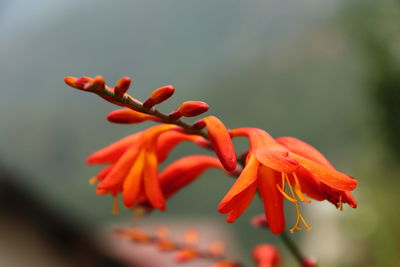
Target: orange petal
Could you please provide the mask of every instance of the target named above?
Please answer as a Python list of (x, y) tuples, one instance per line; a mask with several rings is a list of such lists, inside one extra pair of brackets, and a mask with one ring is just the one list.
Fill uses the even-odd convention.
[(259, 177), (258, 182), (258, 188), (262, 198), (264, 204), (264, 208), (267, 221), (270, 229), (272, 233), (277, 234), (281, 234), (284, 230), (285, 225), (285, 221), (283, 205), (283, 198), (282, 194), (278, 191), (277, 186), (281, 181), (281, 173), (277, 172), (270, 168), (260, 165), (258, 172)]
[(325, 199), (323, 192), (321, 192), (321, 184), (310, 172), (305, 169), (301, 167), (296, 173), (297, 176), (299, 180), (301, 188), (301, 191), (306, 194), (310, 197), (316, 200), (321, 201)]
[(165, 199), (161, 190), (160, 184), (158, 179), (157, 162), (157, 158), (155, 153), (156, 152), (152, 151), (147, 153), (146, 158), (146, 162), (145, 164), (143, 177), (144, 181), (144, 186), (147, 197), (149, 201), (153, 207), (161, 210), (165, 210), (166, 206)]
[(198, 177), (206, 170), (209, 168), (218, 168), (222, 169), (223, 167), (220, 162), (217, 158), (211, 156), (201, 155), (190, 155), (182, 158), (174, 162), (165, 168), (160, 174), (159, 179), (165, 197), (168, 198), (175, 194), (178, 190), (194, 181)]
[(220, 203), (218, 209), (220, 213), (227, 213), (232, 210), (235, 205), (240, 202), (240, 197), (237, 197), (240, 193), (249, 187), (256, 182), (257, 178), (257, 172), (259, 164), (257, 160), (254, 155), (250, 155), (247, 163), (244, 169), (234, 184), (228, 192)]
[(282, 145), (289, 149), (292, 152), (311, 160), (316, 162), (329, 168), (334, 169), (334, 168), (328, 160), (316, 149), (312, 146), (298, 139), (291, 137), (281, 137), (276, 139), (277, 142)]
[(228, 131), (224, 124), (216, 117), (212, 116), (207, 116), (209, 117), (204, 118), (204, 122), (205, 122), (210, 140), (213, 147), (216, 153), (222, 164), (228, 172), (233, 172), (236, 168), (236, 155), (232, 141)]
[(184, 141), (191, 141), (197, 143), (201, 140), (205, 140), (203, 137), (195, 135), (186, 134), (181, 132), (174, 131), (170, 131), (164, 133), (160, 135), (157, 141), (157, 157), (159, 162), (164, 162), (167, 157), (170, 151), (176, 146), (180, 143)]
[(110, 112), (107, 117), (107, 120), (114, 123), (127, 124), (140, 123), (148, 120), (152, 117), (150, 115), (139, 112), (129, 109), (121, 109)]
[(296, 154), (290, 153), (291, 157), (297, 161), (316, 178), (323, 183), (335, 189), (340, 190), (349, 191), (353, 190), (356, 186), (358, 182), (354, 179), (342, 173), (332, 169), (326, 167), (313, 161)]
[[(250, 204), (253, 199), (256, 192), (257, 187), (257, 183), (254, 183), (248, 187), (239, 194), (235, 199), (237, 198), (238, 199), (236, 204), (229, 213), (227, 217), (226, 221), (230, 223), (234, 222), (237, 218), (239, 218)], [(240, 202), (239, 200), (240, 197)]]
[(277, 143), (268, 133), (261, 129), (255, 128), (238, 128), (230, 131), (232, 136), (245, 136), (249, 137), (251, 149), (254, 153), (257, 158), (262, 164), (280, 172), (291, 173), (297, 170), (299, 166), (298, 162), (293, 159), (289, 157), (289, 153), (288, 149)]
[(117, 161), (127, 150), (133, 146), (138, 146), (137, 140), (141, 137), (141, 133), (137, 133), (132, 135), (131, 135), (124, 138), (104, 148), (99, 150), (87, 157), (86, 162), (88, 164), (98, 164), (113, 163)]
[(122, 194), (124, 203), (126, 207), (130, 208), (134, 205), (138, 196), (141, 186), (143, 173), (143, 169), (145, 165), (145, 152), (141, 151), (134, 164), (130, 170), (123, 184), (123, 190)]
[(100, 189), (112, 188), (122, 184), (122, 183), (132, 166), (135, 162), (139, 152), (136, 148), (131, 148), (123, 154), (123, 156), (114, 164), (110, 172), (98, 186), (99, 190)]

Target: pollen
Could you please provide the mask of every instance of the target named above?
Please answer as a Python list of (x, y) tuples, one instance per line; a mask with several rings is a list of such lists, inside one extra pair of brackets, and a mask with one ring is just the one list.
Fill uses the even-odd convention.
[[(299, 180), (295, 173), (292, 174), (293, 176), (294, 185), (292, 187), (288, 174), (284, 173), (280, 173), (282, 174), (282, 182), (280, 187), (277, 183), (277, 188), (285, 198), (294, 204), (295, 206), (297, 217), (295, 225), (289, 230), (292, 234), (295, 230), (302, 230), (301, 224), (303, 224), (306, 230), (310, 230), (311, 229), (310, 225), (309, 225), (301, 214), (300, 209), (298, 202), (298, 200), (309, 203), (312, 202), (307, 198), (305, 197), (301, 190), (301, 186), (300, 185)], [(289, 195), (286, 191), (286, 183), (289, 190)]]

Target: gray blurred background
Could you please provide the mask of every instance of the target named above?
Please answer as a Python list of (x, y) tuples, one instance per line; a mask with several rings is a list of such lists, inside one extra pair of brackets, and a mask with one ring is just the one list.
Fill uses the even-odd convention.
[[(104, 227), (129, 220), (132, 212), (125, 211), (119, 215), (111, 215), (112, 197), (96, 196), (87, 181), (99, 169), (84, 165), (84, 158), (94, 151), (120, 138), (151, 125), (112, 125), (105, 120), (106, 114), (116, 108), (98, 97), (68, 88), (63, 82), (64, 76), (103, 75), (111, 86), (122, 76), (131, 76), (134, 81), (130, 94), (143, 101), (153, 89), (172, 83), (176, 88), (175, 97), (159, 107), (168, 113), (185, 100), (205, 100), (211, 107), (209, 113), (220, 117), (230, 128), (247, 126), (263, 128), (274, 136), (295, 136), (317, 147), (338, 169), (359, 179), (360, 183), (355, 193), (360, 208), (339, 212), (331, 205), (317, 202), (301, 208), (313, 230), (292, 235), (307, 253), (317, 257), (322, 266), (400, 266), (400, 244), (398, 203), (400, 134), (400, 2), (392, 0), (373, 1), (291, 0), (251, 1), (228, 0), (210, 1), (155, 0), (151, 1), (0, 0), (0, 164), (7, 174), (2, 176), (36, 199), (52, 214), (63, 216), (73, 222), (77, 231), (96, 237)], [(152, 214), (151, 219), (159, 221), (205, 220), (226, 229), (235, 242), (226, 247), (234, 247), (243, 262), (250, 264), (250, 248), (261, 242), (275, 242), (285, 251), (281, 243), (272, 234), (251, 228), (249, 219), (263, 210), (257, 199), (242, 217), (232, 225), (224, 223), (225, 217), (217, 213), (217, 205), (233, 182), (218, 171), (210, 171), (168, 202), (168, 212)], [(171, 154), (171, 159), (190, 153), (204, 153), (190, 144), (184, 144)], [(44, 266), (51, 254), (29, 261), (30, 266)], [(12, 259), (13, 251), (21, 250), (17, 241), (14, 250), (0, 248), (0, 253)], [(294, 266), (291, 256), (284, 251), (286, 266)], [(246, 143), (240, 140), (235, 143), (239, 152), (246, 148)], [(12, 241), (20, 230), (6, 230)], [(29, 203), (21, 202), (21, 213), (31, 208)], [(1, 219), (6, 221), (10, 213), (2, 213)], [(288, 206), (287, 214), (294, 214), (293, 207)], [(35, 248), (23, 245), (23, 252)], [(48, 266), (63, 266), (61, 261)], [(22, 262), (12, 266), (27, 266)], [(288, 226), (294, 222), (288, 217)]]

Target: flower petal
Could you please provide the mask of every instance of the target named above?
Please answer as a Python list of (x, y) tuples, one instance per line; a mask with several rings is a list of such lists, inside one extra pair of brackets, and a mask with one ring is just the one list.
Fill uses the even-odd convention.
[(313, 176), (323, 183), (335, 189), (340, 190), (349, 191), (353, 190), (356, 186), (358, 182), (354, 179), (342, 173), (324, 166), (306, 158), (291, 152), (290, 156), (300, 163), (302, 167), (309, 171)]
[(101, 189), (111, 188), (120, 185), (123, 181), (129, 172), (129, 171), (134, 163), (140, 151), (139, 151), (134, 147), (125, 152), (121, 158), (114, 164), (112, 168), (108, 174), (100, 184), (99, 182), (98, 188)]
[(126, 207), (130, 208), (130, 207), (134, 206), (135, 203), (139, 193), (141, 186), (143, 173), (143, 169), (145, 165), (145, 152), (141, 151), (136, 160), (134, 164), (130, 170), (123, 184), (123, 190), (122, 194), (124, 203)]
[(325, 166), (331, 169), (335, 169), (334, 168), (330, 162), (316, 149), (312, 146), (296, 138), (290, 137), (281, 137), (276, 139), (277, 142), (282, 145), (289, 149), (292, 152)]
[(175, 131), (168, 131), (159, 136), (158, 140), (157, 141), (157, 157), (159, 162), (164, 162), (167, 157), (170, 151), (180, 143), (184, 141), (191, 141), (196, 143), (200, 141), (201, 140), (205, 140), (203, 137), (195, 135), (186, 134), (181, 132)]
[(277, 172), (270, 168), (260, 165), (258, 172), (259, 177), (258, 182), (258, 188), (260, 192), (264, 205), (265, 213), (267, 220), (268, 225), (272, 233), (276, 234), (280, 234), (284, 231), (285, 225), (285, 221), (283, 205), (283, 196), (277, 188), (281, 181), (281, 176), (279, 172)]
[(255, 181), (254, 183), (241, 192), (238, 196), (235, 197), (235, 199), (239, 199), (238, 200), (235, 206), (233, 206), (228, 215), (226, 219), (227, 222), (230, 223), (234, 222), (237, 218), (239, 218), (250, 204), (253, 199), (257, 189), (257, 184)]
[(215, 116), (208, 116), (203, 119), (206, 125), (209, 137), (213, 148), (216, 153), (222, 164), (228, 172), (233, 172), (236, 168), (236, 155), (232, 141), (228, 131), (224, 124)]
[(95, 152), (88, 157), (87, 156), (86, 163), (89, 164), (98, 164), (113, 163), (117, 161), (127, 150), (133, 146), (138, 146), (139, 144), (138, 140), (141, 136), (141, 133), (135, 133), (137, 134), (130, 135), (118, 141), (113, 143), (106, 147)]
[(218, 209), (220, 213), (226, 213), (232, 210), (233, 206), (237, 205), (240, 201), (240, 197), (237, 197), (241, 192), (245, 190), (257, 181), (257, 172), (259, 164), (255, 156), (251, 154), (247, 163), (244, 169), (234, 184), (228, 192), (224, 197), (220, 203)]
[(182, 158), (174, 162), (165, 168), (161, 173), (159, 177), (159, 180), (165, 197), (168, 198), (175, 194), (178, 190), (194, 181), (197, 178), (205, 171), (209, 168), (217, 168), (224, 169), (219, 160), (219, 159), (211, 156), (201, 155), (190, 155)]
[(230, 131), (232, 136), (247, 136), (250, 141), (251, 149), (257, 158), (262, 164), (280, 172), (291, 173), (297, 170), (299, 166), (298, 162), (293, 159), (289, 157), (289, 153), (288, 149), (277, 143), (268, 133), (263, 130), (256, 128), (238, 128)]
[(150, 151), (152, 152), (147, 153), (143, 176), (144, 182), (144, 187), (147, 197), (149, 201), (153, 207), (165, 211), (166, 207), (165, 199), (161, 190), (160, 184), (158, 178), (158, 172), (157, 168), (158, 164), (156, 155), (154, 151)]

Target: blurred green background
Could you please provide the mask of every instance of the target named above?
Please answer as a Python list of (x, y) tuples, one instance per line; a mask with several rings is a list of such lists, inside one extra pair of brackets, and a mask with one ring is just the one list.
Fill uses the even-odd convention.
[[(397, 205), (399, 201), (400, 119), (400, 2), (393, 0), (360, 0), (356, 1), (308, 0), (241, 1), (237, 0), (200, 1), (163, 0), (143, 1), (100, 1), (0, 0), (0, 13), (0, 162), (8, 169), (18, 174), (15, 182), (38, 196), (56, 212), (66, 215), (88, 231), (94, 231), (103, 225), (130, 218), (131, 213), (126, 211), (116, 217), (111, 215), (111, 197), (97, 197), (87, 181), (98, 170), (83, 163), (88, 154), (120, 138), (150, 125), (112, 125), (105, 120), (105, 115), (116, 107), (95, 96), (68, 88), (63, 82), (63, 76), (103, 75), (111, 86), (122, 76), (131, 76), (134, 80), (130, 94), (143, 101), (153, 89), (171, 83), (177, 90), (173, 99), (159, 107), (167, 113), (186, 100), (205, 100), (211, 107), (209, 113), (220, 117), (230, 128), (247, 126), (263, 128), (274, 136), (295, 136), (315, 146), (331, 160), (338, 169), (359, 179), (360, 183), (355, 192), (360, 207), (339, 212), (332, 205), (321, 203), (303, 206), (303, 212), (313, 228), (310, 232), (294, 233), (294, 237), (307, 253), (318, 258), (322, 266), (400, 266), (400, 235), (397, 228), (400, 221)], [(211, 171), (172, 199), (167, 212), (153, 214), (157, 220), (188, 218), (206, 218), (233, 231), (245, 263), (250, 263), (249, 251), (255, 244), (266, 241), (275, 242), (284, 249), (274, 235), (251, 228), (248, 219), (262, 211), (261, 205), (257, 199), (243, 217), (232, 225), (224, 224), (224, 217), (216, 212), (217, 205), (232, 183), (219, 171)], [(202, 151), (185, 143), (172, 153), (171, 158)], [(285, 258), (286, 266), (295, 266), (289, 254)], [(238, 141), (237, 150), (244, 150), (247, 143)], [(288, 206), (287, 213), (294, 214), (293, 207)]]

